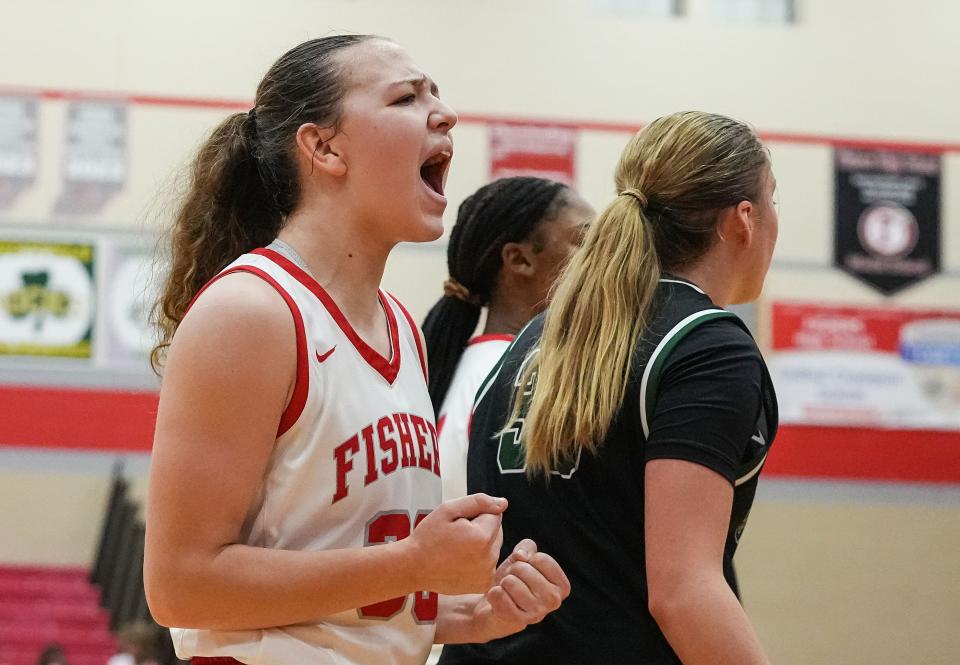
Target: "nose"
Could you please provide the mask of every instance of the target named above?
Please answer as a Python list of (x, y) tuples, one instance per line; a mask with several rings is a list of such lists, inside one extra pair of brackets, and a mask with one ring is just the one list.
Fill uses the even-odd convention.
[(431, 129), (448, 131), (454, 127), (458, 121), (458, 114), (448, 105), (439, 99), (435, 99), (435, 107), (429, 118), (429, 124)]

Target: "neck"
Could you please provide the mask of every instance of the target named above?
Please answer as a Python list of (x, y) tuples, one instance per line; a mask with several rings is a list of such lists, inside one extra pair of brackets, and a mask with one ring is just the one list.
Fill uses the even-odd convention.
[(732, 267), (734, 265), (726, 258), (709, 253), (705, 257), (693, 264), (680, 269), (670, 271), (671, 274), (691, 282), (704, 291), (717, 306), (726, 307), (733, 303), (734, 297), (738, 287)]
[(392, 246), (372, 241), (367, 234), (348, 231), (358, 227), (343, 215), (331, 214), (315, 209), (296, 211), (290, 215), (279, 235), (280, 239), (290, 245), (305, 262), (311, 274), (323, 288), (327, 290), (355, 327), (364, 328), (383, 319), (378, 300), (378, 292), (387, 259)]
[(502, 308), (498, 308), (491, 305), (488, 310), (483, 334), (503, 334), (516, 335), (524, 327), (531, 317), (514, 312), (506, 311)]
[(486, 321), (483, 334), (506, 334), (515, 335), (540, 311), (535, 305), (528, 302), (522, 297), (529, 289), (516, 284), (507, 284), (501, 283), (494, 289), (489, 301)]

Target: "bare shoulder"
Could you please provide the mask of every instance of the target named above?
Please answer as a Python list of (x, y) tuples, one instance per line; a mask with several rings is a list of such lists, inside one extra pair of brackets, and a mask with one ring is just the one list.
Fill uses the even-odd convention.
[(188, 333), (193, 329), (204, 331), (227, 329), (234, 335), (260, 334), (272, 331), (293, 330), (292, 316), (288, 306), (281, 295), (273, 286), (254, 274), (238, 272), (220, 278), (201, 293), (183, 320), (177, 332), (177, 336)]
[(291, 367), (295, 364), (296, 350), (294, 319), (287, 304), (275, 288), (256, 275), (238, 272), (223, 277), (212, 284), (199, 296), (181, 323), (172, 341), (167, 364), (168, 373), (185, 360), (195, 368), (227, 362), (238, 370), (249, 364), (259, 366), (265, 363), (277, 363)]
[(206, 318), (212, 316), (229, 319), (236, 322), (243, 321), (254, 323), (266, 317), (268, 322), (275, 320), (282, 321), (290, 319), (289, 309), (279, 292), (263, 279), (251, 273), (236, 271), (217, 280), (201, 293), (183, 321), (184, 325), (192, 318)]

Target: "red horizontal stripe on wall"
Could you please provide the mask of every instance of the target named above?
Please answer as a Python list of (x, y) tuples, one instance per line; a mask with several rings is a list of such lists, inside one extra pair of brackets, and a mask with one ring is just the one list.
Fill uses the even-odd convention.
[(151, 449), (159, 395), (152, 391), (91, 390), (87, 389), (9, 386), (0, 386), (0, 445), (138, 452), (147, 452)]
[[(905, 482), (931, 482), (960, 483), (960, 431), (895, 430), (816, 426), (784, 425), (780, 429), (764, 470), (764, 476)], [(158, 398), (156, 392), (0, 386), (0, 445), (104, 451), (149, 452), (152, 446)]]
[(960, 431), (901, 430), (789, 425), (780, 428), (763, 471), (765, 476), (784, 476), (881, 481), (960, 483)]

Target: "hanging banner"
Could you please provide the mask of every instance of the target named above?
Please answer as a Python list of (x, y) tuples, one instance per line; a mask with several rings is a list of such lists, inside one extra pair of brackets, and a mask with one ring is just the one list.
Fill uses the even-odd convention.
[(489, 126), (491, 164), (490, 175), (492, 180), (505, 177), (522, 176), (534, 176), (562, 182), (570, 186), (574, 186), (577, 132), (574, 128), (550, 125), (519, 123), (497, 123)]
[(940, 268), (940, 206), (941, 156), (937, 154), (837, 148), (835, 152), (836, 204), (834, 262), (836, 266), (888, 295), (915, 283), (938, 272)]
[(775, 303), (772, 307), (772, 350), (770, 366), (780, 405), (780, 421), (784, 423), (913, 429), (960, 430), (960, 311), (843, 307), (802, 304)]
[(737, 22), (770, 23), (788, 24), (796, 20), (795, 0), (711, 0), (708, 5), (710, 18), (725, 21)]
[(0, 241), (0, 355), (35, 356), (56, 356), (82, 358), (91, 358), (95, 315), (94, 246), (90, 244), (73, 244), (49, 242)]
[(593, 0), (593, 6), (598, 12), (616, 16), (665, 18), (681, 15), (680, 0)]
[(0, 96), (0, 210), (10, 207), (21, 192), (33, 184), (36, 178), (38, 169), (37, 148), (38, 104), (36, 98), (20, 96)]
[(78, 101), (70, 104), (67, 110), (67, 122), (65, 152), (63, 171), (64, 189), (55, 207), (55, 213), (74, 215), (95, 213), (102, 209), (108, 200), (124, 187), (127, 177), (127, 105), (121, 102), (103, 101)]

